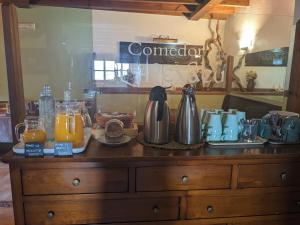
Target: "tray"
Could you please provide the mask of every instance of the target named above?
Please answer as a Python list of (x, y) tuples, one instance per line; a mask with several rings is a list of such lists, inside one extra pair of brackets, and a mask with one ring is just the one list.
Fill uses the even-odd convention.
[(272, 145), (299, 145), (300, 143), (300, 142), (280, 142), (269, 140), (267, 142)]
[(230, 142), (208, 142), (209, 145), (214, 146), (251, 146), (264, 145), (267, 141), (268, 140), (257, 136), (256, 141), (254, 142), (246, 142), (242, 141)]
[[(84, 152), (87, 146), (92, 135), (91, 129), (90, 128), (86, 128), (84, 131), (85, 135), (84, 136), (84, 146), (79, 148), (72, 148), (73, 154), (78, 154)], [(54, 143), (56, 142), (46, 142), (44, 146), (44, 154), (47, 155), (53, 155), (54, 153)], [(23, 155), (25, 151), (24, 148), (24, 143), (17, 143), (13, 148), (13, 152), (17, 154)]]

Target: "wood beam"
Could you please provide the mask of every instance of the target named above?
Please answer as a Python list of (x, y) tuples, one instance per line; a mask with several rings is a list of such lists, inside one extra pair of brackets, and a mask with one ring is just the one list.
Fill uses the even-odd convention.
[(222, 14), (231, 15), (235, 13), (235, 7), (226, 7), (219, 5), (215, 7), (208, 13), (213, 14)]
[(223, 20), (227, 20), (229, 18), (230, 14), (219, 14), (213, 13), (209, 13), (207, 14), (203, 17), (201, 18), (204, 19), (208, 19)]
[(172, 4), (176, 4), (193, 5), (199, 5), (199, 1), (195, 0), (110, 0), (113, 1), (125, 2), (142, 3), (155, 3)]
[(190, 19), (193, 20), (198, 20), (205, 17), (205, 15), (209, 14), (211, 10), (221, 3), (224, 0), (205, 0), (204, 3), (197, 7), (196, 11), (195, 12), (191, 14)]
[(150, 12), (162, 14), (170, 14), (174, 13), (175, 14), (182, 15), (182, 13), (189, 13), (192, 11), (185, 6), (178, 4), (172, 4), (150, 3), (151, 2), (145, 3), (138, 3), (121, 1), (101, 0), (77, 0), (73, 1), (67, 0), (59, 0), (61, 1), (54, 0), (35, 0), (30, 2), (32, 4), (52, 6), (66, 7), (81, 8), (91, 9), (106, 10), (118, 11), (135, 12), (142, 12), (146, 13)]
[(246, 7), (250, 5), (250, 0), (223, 0), (224, 1), (220, 4), (223, 6), (236, 7)]
[[(0, 7), (2, 8), (3, 28), (6, 59), (7, 71), (7, 76), (9, 91), (9, 99), (11, 115), (12, 133), (14, 134), (14, 127), (19, 123), (24, 121), (25, 113), (25, 101), (24, 94), (22, 73), (21, 58), (19, 37), (18, 26), (18, 20), (17, 15), (16, 8), (13, 4), (5, 3)], [(14, 143), (18, 142), (13, 134), (13, 139)]]

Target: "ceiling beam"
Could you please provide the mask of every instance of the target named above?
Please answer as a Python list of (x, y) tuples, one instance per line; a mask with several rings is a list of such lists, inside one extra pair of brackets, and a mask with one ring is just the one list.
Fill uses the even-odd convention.
[(222, 14), (231, 15), (235, 13), (235, 7), (230, 7), (219, 5), (215, 7), (208, 13), (211, 14)]
[(178, 4), (169, 4), (153, 3), (149, 2), (145, 3), (137, 2), (138, 3), (132, 2), (106, 0), (62, 0), (56, 1), (58, 0), (31, 0), (31, 4), (43, 5), (52, 6), (69, 7), (78, 8), (92, 9), (105, 10), (119, 11), (132, 12), (142, 12), (147, 13), (151, 12), (153, 13), (157, 12), (159, 14), (167, 14), (167, 15), (171, 14), (182, 15), (182, 13), (189, 13), (192, 11), (185, 6)]
[(204, 19), (210, 19), (223, 20), (227, 20), (230, 15), (226, 14), (220, 14), (212, 13), (208, 13), (210, 14), (206, 14), (203, 18)]
[(236, 7), (245, 7), (250, 6), (250, 0), (223, 0), (224, 1), (220, 4), (223, 6)]
[(205, 15), (209, 14), (210, 11), (222, 2), (225, 0), (204, 0), (202, 5), (201, 3), (201, 5), (197, 7), (195, 12), (191, 14), (190, 19), (193, 20), (199, 20), (199, 19), (204, 17)]
[(194, 5), (199, 5), (199, 1), (197, 0), (110, 0), (113, 1), (126, 2), (143, 3), (155, 3), (172, 4), (177, 4)]

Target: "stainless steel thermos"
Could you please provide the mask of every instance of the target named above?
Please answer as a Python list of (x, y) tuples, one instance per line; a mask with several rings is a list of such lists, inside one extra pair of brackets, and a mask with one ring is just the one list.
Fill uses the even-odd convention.
[(152, 88), (150, 93), (149, 100), (147, 104), (144, 116), (144, 140), (149, 143), (156, 144), (167, 144), (170, 140), (170, 116), (169, 107), (167, 101), (167, 97), (166, 93), (165, 88), (159, 86), (155, 86), (157, 87)]
[(200, 128), (198, 111), (197, 109), (195, 97), (193, 89), (191, 85), (188, 84), (184, 86), (183, 91), (182, 97), (179, 105), (176, 123), (176, 134), (175, 139), (178, 143), (185, 144), (198, 144), (200, 141)]

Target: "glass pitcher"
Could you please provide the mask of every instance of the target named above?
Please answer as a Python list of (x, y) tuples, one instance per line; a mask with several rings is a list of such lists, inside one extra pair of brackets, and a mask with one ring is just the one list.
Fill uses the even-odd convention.
[(84, 144), (84, 125), (80, 110), (81, 109), (80, 104), (79, 102), (63, 102), (61, 103), (57, 103), (56, 106), (55, 130), (55, 141), (58, 142), (70, 142), (73, 144), (73, 148), (78, 148), (83, 146)]
[[(46, 142), (47, 138), (46, 132), (45, 131), (44, 126), (41, 119), (37, 117), (29, 117), (24, 120), (24, 123), (17, 124), (15, 127), (15, 134), (17, 138), (18, 141), (22, 143), (29, 143), (33, 142), (40, 143), (44, 144)], [(23, 127), (25, 127), (25, 129), (23, 133), (20, 133), (20, 129)]]

